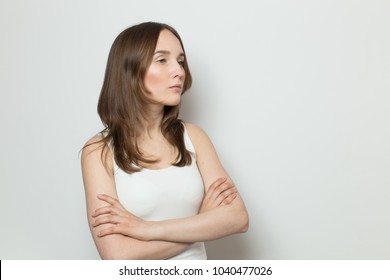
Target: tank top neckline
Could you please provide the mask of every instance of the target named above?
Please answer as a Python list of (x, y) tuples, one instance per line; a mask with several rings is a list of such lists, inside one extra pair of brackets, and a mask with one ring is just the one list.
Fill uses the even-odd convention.
[(156, 172), (162, 171), (166, 171), (174, 167), (177, 167), (173, 165), (171, 165), (169, 166), (156, 169), (154, 169), (142, 167), (141, 171)]
[[(183, 122), (184, 132), (184, 141), (187, 149), (189, 149), (191, 153), (195, 152), (195, 150), (192, 142), (188, 134), (185, 124)], [(141, 173), (142, 171), (151, 172), (161, 172), (168, 171), (175, 168), (179, 168), (178, 167), (172, 164), (169, 166), (168, 166), (156, 169), (142, 167), (141, 169)], [(192, 161), (191, 166), (196, 160), (192, 153), (191, 158), (192, 156)]]

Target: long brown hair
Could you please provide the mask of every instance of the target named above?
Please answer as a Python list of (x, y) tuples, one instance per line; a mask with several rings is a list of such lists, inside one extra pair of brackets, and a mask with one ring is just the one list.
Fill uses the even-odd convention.
[[(157, 163), (159, 159), (148, 159), (143, 156), (137, 145), (137, 133), (142, 128), (141, 121), (146, 118), (145, 106), (148, 92), (144, 84), (144, 76), (151, 63), (161, 30), (167, 29), (177, 37), (184, 51), (182, 40), (176, 30), (170, 26), (165, 24), (152, 22), (146, 22), (128, 28), (119, 34), (113, 43), (109, 54), (103, 83), (98, 103), (98, 113), (105, 127), (101, 133), (103, 137), (101, 141), (104, 145), (102, 152), (102, 159), (106, 157), (108, 146), (113, 147), (113, 155), (117, 166), (129, 174), (140, 171), (143, 164)], [(178, 154), (174, 165), (180, 167), (191, 164), (191, 153), (185, 148), (184, 137), (184, 127), (182, 121), (178, 118), (180, 105), (175, 106), (165, 106), (161, 129), (163, 135), (171, 145), (177, 148)], [(185, 79), (182, 94), (191, 87), (192, 79), (186, 58), (184, 60)]]

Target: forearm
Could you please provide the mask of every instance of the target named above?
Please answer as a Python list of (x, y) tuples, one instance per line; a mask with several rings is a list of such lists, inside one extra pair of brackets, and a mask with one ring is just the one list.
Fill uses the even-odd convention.
[(189, 243), (185, 243), (166, 241), (143, 241), (119, 234), (107, 236), (101, 238), (97, 237), (95, 241), (100, 255), (102, 259), (137, 260), (167, 259), (177, 255), (188, 249), (191, 244)]
[(181, 242), (192, 242), (207, 241), (217, 239), (236, 233), (245, 232), (248, 227), (248, 217), (247, 212), (239, 196), (238, 196), (233, 203), (215, 208), (208, 211), (189, 218), (175, 219), (161, 221), (154, 223), (153, 240), (159, 240)]
[[(112, 165), (113, 161), (111, 153), (107, 153), (107, 158), (101, 158), (102, 146), (98, 143), (102, 138), (93, 138), (88, 143), (82, 154), (82, 165), (83, 179), (86, 196), (88, 219), (89, 224), (92, 235), (99, 253), (102, 259), (166, 259), (177, 255), (188, 249), (191, 244), (177, 242), (161, 241), (143, 241), (118, 233), (99, 237), (99, 233), (104, 230), (113, 226), (116, 228), (119, 226), (111, 223), (94, 226), (96, 219), (93, 215), (98, 208), (110, 206), (110, 204), (98, 198), (98, 194), (105, 194), (114, 198), (117, 198), (114, 175), (114, 168)], [(110, 172), (108, 172), (103, 163), (103, 159), (107, 162), (107, 166), (110, 166)]]

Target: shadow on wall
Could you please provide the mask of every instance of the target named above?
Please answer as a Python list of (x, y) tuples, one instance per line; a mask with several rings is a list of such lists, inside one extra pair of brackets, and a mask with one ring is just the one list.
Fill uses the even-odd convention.
[(191, 89), (183, 96), (180, 108), (180, 114), (179, 118), (186, 122), (192, 122), (195, 124), (199, 125), (198, 123), (201, 118), (199, 115), (200, 110), (201, 106), (203, 106), (202, 102), (198, 97), (196, 94), (196, 90), (192, 89)]
[(257, 254), (252, 251), (254, 246), (250, 246), (248, 238), (245, 237), (246, 234), (240, 235), (235, 235), (218, 240), (212, 241), (206, 243), (207, 255), (209, 260), (244, 260), (253, 259), (253, 256)]
[[(248, 233), (243, 234), (239, 234), (212, 241), (206, 243), (207, 255), (209, 260), (240, 260), (253, 259), (253, 256), (259, 255), (254, 251), (254, 246), (251, 246)], [(184, 95), (182, 100), (180, 116), (184, 121), (193, 123), (200, 126), (207, 131), (207, 129), (200, 124), (207, 123), (213, 122), (213, 113), (212, 109), (218, 106), (217, 101), (211, 97), (204, 99), (201, 98), (205, 96), (201, 94), (204, 88), (195, 83), (191, 89)], [(205, 108), (209, 108), (208, 115), (204, 114)]]

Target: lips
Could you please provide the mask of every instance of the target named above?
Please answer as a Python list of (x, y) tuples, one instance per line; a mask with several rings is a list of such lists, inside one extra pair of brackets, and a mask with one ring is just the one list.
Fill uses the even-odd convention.
[(182, 89), (182, 85), (180, 84), (176, 84), (170, 87), (171, 88), (176, 89), (180, 89), (181, 90)]

